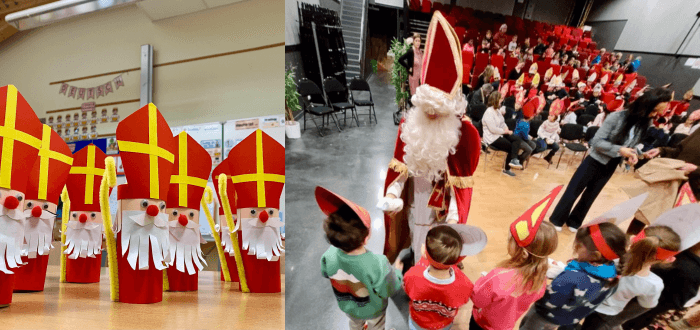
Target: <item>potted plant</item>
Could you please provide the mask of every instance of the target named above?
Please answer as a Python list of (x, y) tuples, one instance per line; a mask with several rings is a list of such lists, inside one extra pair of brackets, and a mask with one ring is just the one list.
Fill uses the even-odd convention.
[(410, 96), (410, 94), (407, 88), (406, 83), (408, 75), (408, 71), (399, 62), (399, 58), (405, 54), (410, 48), (410, 44), (401, 39), (394, 38), (391, 43), (390, 54), (393, 54), (394, 60), (393, 66), (392, 68), (391, 83), (394, 87), (396, 92), (395, 103), (397, 104), (398, 108), (394, 115), (394, 121), (396, 125), (398, 125), (403, 111), (407, 109), (407, 101)]
[(295, 77), (294, 67), (290, 66), (285, 72), (285, 115), (286, 121), (285, 128), (287, 137), (294, 139), (300, 138), (300, 124), (294, 120), (293, 112), (300, 110), (299, 97), (300, 95), (297, 91), (297, 85), (294, 79)]

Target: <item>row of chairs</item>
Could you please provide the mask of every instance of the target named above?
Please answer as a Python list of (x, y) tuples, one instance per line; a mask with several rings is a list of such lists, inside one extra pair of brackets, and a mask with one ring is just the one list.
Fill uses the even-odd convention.
[[(354, 120), (359, 128), (359, 115), (357, 112), (357, 107), (367, 107), (369, 111), (369, 120), (371, 125), (373, 117), (376, 123), (377, 121), (374, 103), (369, 85), (366, 81), (358, 77), (351, 79), (347, 86), (345, 86), (332, 76), (323, 80), (323, 90), (320, 89), (317, 84), (312, 81), (305, 78), (301, 79), (297, 85), (297, 89), (300, 95), (303, 114), (304, 132), (306, 128), (306, 113), (310, 114), (320, 136), (323, 136), (323, 131), (327, 121), (329, 126), (331, 118), (337, 129), (342, 132), (337, 114), (342, 113), (344, 117), (343, 127), (347, 127), (347, 112), (351, 112), (351, 121)], [(367, 92), (369, 96), (368, 98), (356, 98), (354, 93)], [(316, 122), (315, 117), (321, 117), (321, 127)]]

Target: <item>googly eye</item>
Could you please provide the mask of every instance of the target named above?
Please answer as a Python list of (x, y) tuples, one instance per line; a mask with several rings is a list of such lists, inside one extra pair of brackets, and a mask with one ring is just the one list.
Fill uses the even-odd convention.
[(274, 210), (268, 210), (268, 214), (271, 215), (275, 214), (274, 213)]
[(189, 215), (190, 218), (194, 218), (194, 212), (190, 212)]
[(47, 203), (43, 204), (43, 208), (44, 210), (48, 210), (49, 209), (49, 205), (50, 204)]
[(148, 206), (148, 201), (146, 200), (142, 200), (141, 205), (143, 208), (149, 207)]
[(24, 197), (23, 199), (23, 196), (18, 194), (17, 196), (16, 194), (16, 197), (20, 202), (23, 201)]
[(255, 215), (257, 213), (256, 210), (252, 210), (250, 211), (251, 215)]
[(165, 210), (166, 206), (165, 203), (161, 203), (160, 205), (160, 209), (163, 210)]
[(75, 218), (77, 218), (77, 213), (72, 213), (72, 217)]
[(26, 206), (27, 208), (31, 208), (33, 207), (33, 203), (30, 201), (31, 202), (27, 202)]
[(172, 213), (173, 216), (178, 216), (178, 214), (177, 210), (173, 210)]
[(91, 218), (94, 219), (96, 218), (96, 213), (92, 212), (94, 213), (91, 213)]

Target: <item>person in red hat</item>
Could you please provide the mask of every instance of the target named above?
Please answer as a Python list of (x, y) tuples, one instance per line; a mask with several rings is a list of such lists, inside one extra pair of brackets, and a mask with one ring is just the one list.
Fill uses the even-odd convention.
[(74, 162), (69, 174), (66, 186), (69, 198), (69, 204), (70, 213), (65, 216), (68, 221), (66, 226), (65, 253), (67, 257), (65, 265), (65, 281), (71, 283), (98, 283), (100, 279), (100, 272), (102, 257), (103, 213), (109, 213), (111, 210), (102, 210), (100, 203), (100, 184), (104, 175), (106, 154), (94, 144), (90, 144), (74, 154)]
[(280, 198), (284, 185), (285, 161), (285, 153), (284, 146), (262, 131), (258, 129), (240, 142), (230, 151), (228, 164), (236, 194), (236, 203), (238, 219), (234, 232), (241, 230), (240, 240), (242, 257), (246, 280), (251, 293), (281, 293), (280, 261), (279, 257), (284, 253), (280, 231), (283, 224), (279, 212)]
[[(235, 250), (234, 245), (231, 239), (231, 230), (226, 223), (225, 218), (224, 204), (222, 200), (222, 195), (219, 190), (218, 180), (221, 174), (230, 178), (230, 171), (228, 163), (228, 157), (213, 169), (212, 176), (214, 182), (214, 186), (219, 203), (219, 213), (220, 224), (216, 225), (216, 230), (219, 234), (221, 238), (221, 246), (225, 259), (225, 263), (221, 267), (221, 280), (224, 281), (226, 277), (223, 271), (227, 271), (230, 281), (235, 282), (239, 282), (239, 277), (237, 269), (237, 264), (235, 258)], [(237, 221), (236, 198), (236, 192), (233, 183), (229, 181), (227, 185), (227, 192), (229, 211), (232, 214), (234, 223)]]
[(0, 308), (9, 306), (12, 300), (12, 294), (16, 278), (15, 272), (22, 263), (21, 253), (24, 236), (25, 208), (24, 203), (28, 180), (31, 172), (23, 169), (26, 164), (34, 164), (41, 148), (43, 129), (41, 123), (28, 103), (13, 85), (0, 87), (0, 119), (2, 123), (0, 133), (1, 144), (0, 153), (0, 209)]
[(171, 178), (166, 205), (166, 212), (169, 216), (170, 250), (171, 259), (170, 266), (167, 270), (169, 291), (198, 291), (198, 272), (202, 270), (206, 264), (200, 245), (205, 242), (200, 233), (199, 214), (200, 205), (211, 170), (212, 162), (208, 152), (193, 138), (184, 131), (177, 135), (178, 149), (175, 159), (176, 165)]
[[(462, 59), (459, 44), (452, 29), (440, 13), (436, 12), (432, 19), (427, 36), (422, 76), (423, 82), (412, 99), (413, 105), (400, 125), (394, 151), (394, 159), (390, 162), (385, 184), (385, 196), (378, 205), (385, 211), (385, 225), (386, 233), (384, 252), (392, 263), (401, 250), (412, 245), (416, 252), (425, 240), (425, 235), (431, 226), (441, 222), (466, 223), (470, 208), (473, 182), (472, 175), (476, 169), (481, 149), (481, 141), (478, 132), (467, 117), (463, 115), (467, 104), (461, 92)], [(410, 194), (414, 203), (412, 208), (404, 201)], [(416, 253), (414, 258), (416, 262), (420, 256)], [(414, 183), (407, 185), (409, 179)], [(412, 241), (409, 232), (413, 233)]]
[(371, 223), (370, 215), (366, 209), (345, 198), (318, 185), (315, 189), (315, 197), (320, 209), (327, 217), (322, 224), (326, 238), (331, 245), (321, 258), (321, 272), (323, 277), (329, 279), (339, 307), (348, 316), (350, 330), (385, 330), (386, 312), (389, 297), (401, 294), (402, 274), (395, 270), (384, 255), (375, 254), (365, 248), (370, 237)]
[(162, 301), (163, 285), (163, 276), (162, 272), (170, 261), (170, 247), (168, 225), (168, 216), (165, 212), (166, 204), (177, 146), (177, 141), (172, 135), (171, 129), (154, 104), (150, 103), (122, 120), (117, 127), (116, 134), (127, 183), (118, 186), (119, 209), (117, 213), (117, 245), (119, 301), (127, 303), (154, 303)]
[(52, 248), (53, 234), (53, 228), (60, 194), (66, 182), (73, 160), (70, 149), (60, 136), (47, 125), (43, 125), (42, 142), (39, 156), (31, 169), (25, 199), (25, 213), (24, 244), (22, 261), (26, 264), (15, 273), (23, 280), (15, 282), (14, 291), (43, 291), (48, 263), (49, 253)]

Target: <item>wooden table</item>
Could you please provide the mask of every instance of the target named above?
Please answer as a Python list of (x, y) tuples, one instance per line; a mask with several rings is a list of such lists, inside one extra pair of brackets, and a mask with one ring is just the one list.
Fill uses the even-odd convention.
[(109, 279), (105, 268), (102, 268), (101, 282), (97, 284), (81, 284), (59, 283), (59, 266), (49, 266), (44, 292), (28, 293), (14, 293), (12, 303), (9, 308), (0, 309), (0, 328), (9, 329), (183, 329), (284, 329), (285, 298), (284, 293), (284, 275), (282, 275), (282, 294), (244, 294), (238, 291), (238, 283), (225, 283), (220, 280), (220, 272), (204, 271), (199, 274), (199, 292), (165, 292), (162, 303), (137, 305), (111, 302), (109, 298)]

